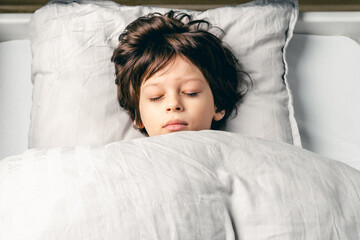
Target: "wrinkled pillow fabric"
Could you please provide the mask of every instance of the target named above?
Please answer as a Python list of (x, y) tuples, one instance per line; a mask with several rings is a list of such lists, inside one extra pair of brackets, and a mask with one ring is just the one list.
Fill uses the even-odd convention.
[[(125, 111), (120, 108), (116, 98), (116, 87), (114, 83), (114, 67), (110, 60), (113, 50), (117, 47), (119, 35), (127, 25), (138, 17), (154, 12), (164, 13), (170, 10), (165, 8), (138, 6), (124, 6), (108, 1), (71, 1), (66, 4), (62, 1), (54, 1), (35, 12), (30, 23), (30, 37), (33, 56), (32, 69), (32, 79), (34, 86), (29, 137), (29, 148), (36, 148), (84, 145), (99, 145), (118, 140), (141, 137), (140, 133), (136, 130)], [(256, 1), (241, 5), (218, 8), (202, 12), (181, 10), (193, 15), (195, 19), (206, 18), (215, 26), (222, 28), (225, 32), (224, 41), (231, 47), (243, 68), (251, 77), (253, 85), (239, 106), (238, 116), (228, 119), (224, 130), (292, 144), (300, 146), (301, 144), (296, 122), (294, 116), (291, 95), (287, 83), (287, 69), (285, 55), (286, 48), (291, 38), (298, 12), (297, 1), (293, 0)]]
[(154, 137), (120, 141), (99, 147), (54, 148), (49, 150), (29, 150), (21, 155), (0, 160), (0, 239), (54, 240), (59, 239), (75, 240), (82, 239), (102, 240), (179, 239), (197, 239), (216, 240), (232, 239), (253, 240), (276, 239), (288, 240), (329, 239), (357, 239), (360, 234), (360, 172), (340, 162), (328, 159), (289, 144), (277, 143), (226, 132), (209, 131), (181, 132)]

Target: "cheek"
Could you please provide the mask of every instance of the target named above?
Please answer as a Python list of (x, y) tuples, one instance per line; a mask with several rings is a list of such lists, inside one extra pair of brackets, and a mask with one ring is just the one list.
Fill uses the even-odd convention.
[(145, 111), (149, 108), (146, 106), (146, 102), (144, 101), (143, 100), (141, 96), (140, 95), (139, 104), (139, 111), (141, 120), (144, 125), (144, 119), (146, 122), (147, 111)]
[(144, 101), (140, 96), (139, 105), (139, 109), (140, 115), (143, 121), (145, 117), (146, 119), (147, 113), (149, 111), (149, 107), (151, 107), (145, 102), (147, 101)]
[(140, 97), (139, 104), (139, 109), (141, 121), (145, 128), (147, 127), (147, 125), (151, 124), (156, 121), (157, 116), (159, 116), (159, 107), (155, 107), (157, 106), (149, 102), (145, 99), (141, 99)]
[(210, 89), (209, 89), (205, 97), (204, 104), (206, 106), (207, 112), (211, 113), (212, 114), (216, 113), (215, 112), (215, 107), (213, 95)]
[(211, 122), (215, 114), (215, 108), (213, 99), (212, 94), (208, 94), (198, 103), (196, 111), (197, 111), (197, 115), (199, 116), (207, 122)]

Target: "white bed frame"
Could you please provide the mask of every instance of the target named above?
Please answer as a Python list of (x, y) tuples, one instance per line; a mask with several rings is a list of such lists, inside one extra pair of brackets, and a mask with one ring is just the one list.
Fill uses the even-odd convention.
[[(294, 35), (300, 35), (305, 34), (305, 35), (328, 36), (342, 36), (352, 40), (359, 44), (360, 42), (360, 12), (300, 12), (297, 23), (295, 27)], [(20, 40), (29, 39), (27, 27), (32, 14), (0, 14), (0, 42), (15, 40)], [(5, 151), (2, 147), (0, 150), (0, 158), (8, 156), (9, 154), (20, 153), (19, 149), (7, 151), (7, 153), (2, 153), (1, 151)], [(336, 153), (335, 155), (313, 149), (305, 144), (304, 147), (308, 149), (330, 157), (336, 157)], [(13, 119), (8, 119), (7, 115), (2, 112), (1, 120), (13, 121)], [(360, 167), (360, 154), (357, 154), (355, 160)], [(29, 124), (30, 119), (28, 118), (23, 119), (24, 124)], [(21, 147), (22, 148), (26, 149), (27, 140), (25, 140)], [(0, 137), (0, 146), (2, 146), (5, 138)], [(350, 160), (355, 157), (351, 156), (347, 159), (340, 159), (345, 161)], [(31, 86), (30, 80), (25, 83), (26, 85)], [(297, 111), (295, 103), (295, 118)], [(292, 71), (291, 66), (290, 65), (289, 72)], [(360, 83), (360, 76), (356, 76), (359, 80)], [(5, 91), (1, 89), (0, 94)], [(0, 127), (0, 136), (1, 134), (1, 125)], [(302, 129), (300, 125), (300, 134)], [(1, 79), (0, 80), (0, 89), (1, 87)], [(360, 102), (355, 105), (359, 106)], [(30, 92), (28, 96), (32, 96)], [(360, 143), (359, 145), (359, 153), (360, 151)]]

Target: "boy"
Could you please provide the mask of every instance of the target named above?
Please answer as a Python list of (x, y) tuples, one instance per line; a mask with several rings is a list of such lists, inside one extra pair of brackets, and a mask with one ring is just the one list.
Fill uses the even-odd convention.
[(236, 108), (236, 104), (247, 91), (240, 91), (246, 83), (244, 79), (239, 79), (237, 70), (238, 64), (237, 60), (229, 49), (223, 45), (222, 41), (207, 31), (212, 27), (206, 20), (192, 20), (188, 14), (171, 11), (165, 14), (154, 13), (137, 19), (128, 25), (119, 38), (119, 45), (115, 50), (111, 60), (115, 63), (116, 81), (120, 106), (128, 112), (136, 127), (147, 136), (153, 136), (176, 131), (193, 130), (218, 129)]

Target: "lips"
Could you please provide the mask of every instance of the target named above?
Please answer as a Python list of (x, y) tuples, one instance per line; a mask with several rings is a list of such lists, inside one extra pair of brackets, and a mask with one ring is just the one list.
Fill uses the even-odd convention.
[(171, 120), (169, 121), (162, 127), (170, 131), (179, 131), (185, 129), (188, 124), (186, 122), (179, 120)]

